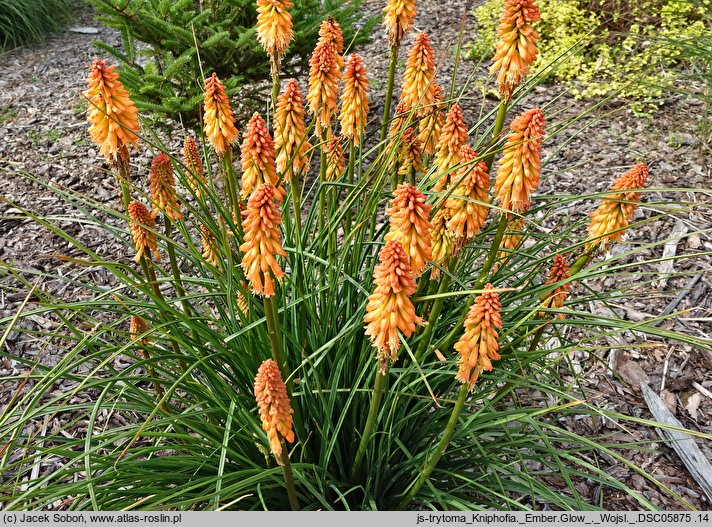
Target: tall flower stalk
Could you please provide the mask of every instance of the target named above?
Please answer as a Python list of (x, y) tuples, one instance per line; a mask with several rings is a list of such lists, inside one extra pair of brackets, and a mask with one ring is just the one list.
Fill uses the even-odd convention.
[(289, 0), (257, 0), (257, 23), (256, 27), (258, 38), (264, 50), (269, 55), (273, 86), (272, 95), (272, 106), (276, 109), (278, 96), (280, 89), (280, 80), (281, 60), (292, 39), (292, 18), (289, 10), (293, 3)]
[(88, 101), (87, 120), (90, 124), (89, 135), (99, 148), (101, 155), (105, 156), (116, 172), (121, 192), (124, 209), (127, 213), (131, 199), (129, 183), (129, 148), (137, 146), (139, 126), (137, 110), (113, 66), (108, 66), (104, 60), (95, 59), (87, 79), (87, 90), (82, 93)]

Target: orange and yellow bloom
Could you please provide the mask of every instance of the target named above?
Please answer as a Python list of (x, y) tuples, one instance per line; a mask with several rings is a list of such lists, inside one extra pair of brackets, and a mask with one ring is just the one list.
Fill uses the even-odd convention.
[(189, 186), (194, 193), (196, 197), (200, 199), (202, 195), (201, 187), (207, 183), (201, 158), (198, 152), (195, 140), (191, 137), (187, 137), (184, 142), (182, 151), (185, 165), (187, 170), (186, 175), (187, 182)]
[(276, 188), (276, 199), (280, 201), (286, 193), (283, 187), (277, 188), (278, 181), (275, 158), (275, 144), (268, 130), (266, 123), (259, 113), (255, 112), (248, 123), (241, 147), (241, 163), (242, 167), (241, 190), (241, 198), (246, 199), (262, 184), (270, 184)]
[(253, 294), (261, 296), (270, 297), (275, 294), (275, 280), (280, 281), (284, 274), (276, 258), (277, 255), (286, 256), (286, 252), (282, 248), (280, 237), (280, 228), (282, 221), (282, 216), (276, 201), (277, 192), (274, 186), (265, 182), (254, 191), (243, 214), (242, 225), (244, 233), (244, 243), (239, 247), (243, 255), (241, 266), (250, 285)]
[(258, 38), (265, 51), (278, 62), (286, 51), (292, 38), (292, 18), (289, 10), (292, 6), (291, 0), (257, 0), (257, 23), (256, 27)]
[(499, 40), (497, 44), (492, 66), (490, 68), (490, 74), (497, 74), (497, 81), (499, 85), (499, 91), (503, 100), (508, 103), (514, 90), (528, 73), (530, 65), (536, 60), (538, 52), (535, 43), (540, 37), (530, 24), (540, 19), (540, 12), (533, 0), (505, 0), (498, 29)]
[(219, 157), (223, 157), (234, 143), (238, 142), (239, 134), (235, 126), (235, 121), (225, 88), (215, 72), (205, 81), (204, 96), (204, 132), (212, 147)]
[(341, 67), (342, 62), (335, 51), (335, 45), (331, 42), (325, 41), (317, 44), (310, 59), (309, 88), (307, 95), (307, 100), (310, 109), (316, 120), (316, 133), (320, 135), (323, 128), (330, 129), (332, 117), (337, 111), (338, 94), (339, 84), (342, 76)]
[(400, 347), (399, 329), (407, 339), (414, 333), (416, 324), (422, 323), (422, 319), (416, 316), (414, 307), (409, 297), (415, 292), (416, 286), (408, 255), (397, 240), (389, 240), (379, 253), (379, 264), (375, 269), (373, 282), (376, 287), (374, 291), (369, 297), (364, 319), (366, 334), (377, 349), (377, 359), (380, 364), (380, 373), (384, 375), (388, 366), (397, 359), (397, 352)]
[(473, 388), (482, 371), (492, 371), (492, 360), (500, 359), (498, 352), (498, 336), (497, 329), (502, 328), (501, 315), (501, 305), (497, 291), (488, 291), (494, 287), (488, 283), (483, 289), (488, 290), (477, 297), (464, 322), (464, 333), (454, 347), (459, 354), (457, 380)]
[[(544, 295), (541, 299), (543, 303), (542, 307), (550, 309), (559, 309), (563, 306), (565, 301), (568, 296), (568, 292), (570, 288), (570, 283), (563, 283), (558, 286)], [(555, 255), (553, 264), (548, 278), (544, 285), (550, 285), (565, 280), (570, 277), (568, 262), (561, 254)], [(559, 313), (558, 318), (564, 320), (564, 315)], [(540, 312), (539, 315), (543, 317), (546, 316), (546, 312)]]
[(363, 60), (359, 54), (352, 54), (349, 58), (343, 77), (344, 83), (344, 88), (341, 98), (341, 109), (339, 118), (341, 125), (342, 136), (352, 139), (354, 145), (359, 146), (366, 122), (366, 118), (369, 106), (368, 97), (369, 85)]
[(386, 241), (395, 240), (399, 242), (409, 257), (409, 262), (414, 276), (420, 275), (432, 258), (431, 230), (433, 226), (429, 220), (432, 205), (426, 203), (426, 197), (415, 187), (408, 183), (402, 183), (396, 188), (395, 196), (391, 201), (391, 205), (387, 212), (389, 217), (390, 229), (385, 237)]
[(469, 163), (458, 170), (452, 179), (455, 186), (450, 197), (445, 204), (449, 214), (448, 227), (454, 236), (464, 241), (471, 238), (480, 231), (486, 220), (489, 210), (489, 175), (486, 164), (481, 160), (474, 162), (478, 155), (469, 145), (463, 145), (460, 150), (460, 163)]
[(589, 247), (599, 246), (603, 249), (607, 248), (610, 242), (616, 241), (621, 239), (631, 220), (640, 200), (640, 195), (637, 191), (644, 187), (649, 175), (648, 167), (643, 162), (635, 166), (614, 181), (609, 190), (616, 192), (601, 199), (601, 203), (596, 211), (590, 214), (591, 220), (588, 227), (589, 239)]
[(336, 181), (344, 174), (345, 168), (345, 158), (341, 140), (337, 137), (332, 137), (327, 141), (326, 150), (326, 160), (327, 162), (325, 174), (325, 179), (328, 181)]
[(206, 225), (201, 225), (201, 240), (202, 250), (201, 255), (204, 260), (215, 267), (218, 267), (220, 261), (216, 238)]
[(419, 125), (419, 137), (425, 154), (432, 154), (436, 152), (436, 148), (439, 140), (444, 119), (442, 108), (444, 100), (443, 92), (442, 88), (433, 81), (434, 90), (433, 103), (428, 107), (423, 109), (423, 115)]
[(431, 178), (436, 181), (433, 190), (438, 191), (446, 189), (451, 180), (453, 167), (459, 163), (459, 152), (462, 145), (466, 143), (468, 136), (468, 131), (464, 119), (462, 110), (459, 104), (453, 104), (447, 115), (445, 123), (441, 131), (438, 143), (436, 155), (433, 162), (436, 167), (436, 170)]
[(267, 434), (272, 454), (276, 457), (277, 461), (281, 464), (282, 448), (282, 438), (290, 443), (294, 442), (295, 436), (293, 430), (292, 415), (294, 411), (291, 406), (286, 387), (281, 374), (279, 367), (273, 359), (267, 359), (259, 366), (254, 385), (254, 392), (258, 408), (262, 428)]
[(524, 212), (531, 206), (530, 197), (539, 184), (541, 165), (541, 148), (545, 132), (545, 121), (543, 112), (537, 108), (521, 113), (510, 125), (511, 132), (507, 138), (502, 157), (499, 162), (495, 184), (495, 193), (501, 208), (513, 212)]
[(383, 25), (386, 29), (389, 40), (389, 44), (391, 48), (395, 48), (399, 47), (403, 37), (413, 25), (415, 20), (416, 14), (415, 0), (387, 0), (386, 5), (383, 10), (384, 16), (383, 21)]
[(87, 80), (88, 89), (82, 93), (89, 103), (87, 120), (91, 125), (89, 129), (90, 138), (99, 146), (101, 155), (105, 156), (109, 161), (116, 163), (119, 157), (127, 155), (129, 147), (137, 145), (139, 127), (137, 110), (129, 95), (119, 78), (114, 66), (108, 66), (104, 60), (96, 59), (93, 64)]
[(433, 104), (435, 99), (435, 56), (427, 33), (418, 33), (407, 59), (403, 80), (401, 98), (409, 107), (415, 108), (418, 115), (423, 115), (429, 110), (429, 106)]
[(303, 98), (296, 81), (292, 79), (287, 82), (284, 90), (279, 97), (274, 119), (274, 145), (276, 152), (276, 170), (283, 175), (285, 181), (291, 182), (293, 173), (300, 173), (307, 170), (309, 165), (308, 152), (311, 146), (307, 138), (305, 123), (305, 114)]
[(155, 231), (156, 227), (154, 218), (145, 206), (141, 203), (137, 201), (133, 201), (129, 205), (128, 209), (130, 234), (131, 233), (136, 251), (135, 261), (139, 262), (143, 256), (150, 258), (152, 252), (156, 259), (159, 260), (160, 256), (157, 249), (157, 236)]
[(151, 215), (155, 218), (160, 210), (170, 219), (176, 221), (183, 218), (176, 196), (175, 183), (173, 165), (169, 156), (164, 153), (159, 153), (152, 161), (149, 173), (149, 187), (151, 196), (154, 203), (154, 208)]

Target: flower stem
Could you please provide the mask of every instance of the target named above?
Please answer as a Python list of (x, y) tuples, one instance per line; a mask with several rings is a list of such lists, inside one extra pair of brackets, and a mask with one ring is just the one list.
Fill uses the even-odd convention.
[(357, 478), (361, 469), (365, 453), (373, 432), (381, 401), (383, 397), (386, 383), (386, 379), (389, 369), (382, 373), (377, 370), (372, 397), (365, 427), (361, 436), (360, 443), (355, 457), (351, 475), (353, 481)]
[[(426, 350), (442, 308), (444, 301), (444, 297), (434, 299), (426, 328), (414, 355), (416, 362), (419, 362)], [(450, 274), (443, 274), (436, 294), (441, 294), (447, 292), (450, 282)]]
[(463, 409), (469, 390), (469, 384), (464, 384), (461, 388), (445, 430), (435, 450), (426, 461), (418, 477), (398, 504), (395, 510), (404, 510), (406, 506), (410, 503), (424, 483), (426, 482), (440, 459), (446, 450), (453, 434), (455, 426)]
[[(355, 167), (356, 149), (353, 138), (350, 142), (350, 146), (347, 176), (347, 181), (349, 185), (347, 194), (353, 191)], [(350, 207), (346, 213), (346, 215), (344, 234), (344, 239), (348, 236), (352, 228), (352, 211)]]
[(289, 501), (292, 510), (295, 511), (301, 510), (298, 502), (291, 464), (284, 439), (282, 437), (281, 441), (282, 447), (281, 462)]
[(175, 252), (172, 223), (168, 216), (164, 216), (165, 224), (165, 234), (167, 241), (167, 249), (171, 269), (174, 280), (174, 286), (179, 297), (181, 297), (181, 303), (184, 312), (188, 315), (192, 312), (190, 304), (185, 297), (186, 293), (182, 283), (180, 272)]
[(390, 51), (390, 59), (389, 72), (384, 109), (381, 127), (380, 141), (379, 150), (378, 149), (379, 155), (383, 149), (389, 125), (390, 112), (397, 64), (398, 58), (399, 46), (393, 46)]
[(237, 245), (239, 246), (243, 239), (240, 209), (239, 206), (239, 199), (236, 184), (236, 176), (232, 162), (232, 155), (229, 151), (222, 159), (224, 174), (228, 196), (230, 203), (233, 222), (235, 223), (237, 230)]

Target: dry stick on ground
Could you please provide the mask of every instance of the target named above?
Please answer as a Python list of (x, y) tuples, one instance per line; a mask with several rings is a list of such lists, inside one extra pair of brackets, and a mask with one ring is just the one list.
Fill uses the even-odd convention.
[[(712, 466), (690, 435), (675, 431), (662, 428), (657, 428), (659, 435), (672, 446), (687, 468), (690, 474), (697, 482), (706, 494), (708, 500), (712, 501)], [(681, 423), (677, 420), (664, 403), (646, 383), (640, 383), (640, 387), (647, 405), (655, 420), (663, 424), (684, 429)]]

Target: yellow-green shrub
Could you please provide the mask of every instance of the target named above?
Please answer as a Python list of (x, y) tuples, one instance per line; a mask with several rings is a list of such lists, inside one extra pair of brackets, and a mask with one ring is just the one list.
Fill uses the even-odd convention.
[[(633, 109), (640, 110), (658, 103), (665, 89), (673, 86), (677, 77), (676, 67), (683, 66), (690, 60), (677, 42), (712, 38), (712, 29), (704, 14), (712, 9), (712, 0), (704, 0), (694, 3), (675, 0), (557, 0), (540, 0), (541, 18), (537, 28), (542, 37), (539, 45), (540, 57), (535, 64), (533, 72), (546, 75), (565, 84), (577, 97), (606, 96), (614, 93), (629, 100)], [(493, 53), (499, 14), (504, 0), (489, 0), (474, 10), (480, 38), (470, 46), (470, 57), (488, 56)]]

